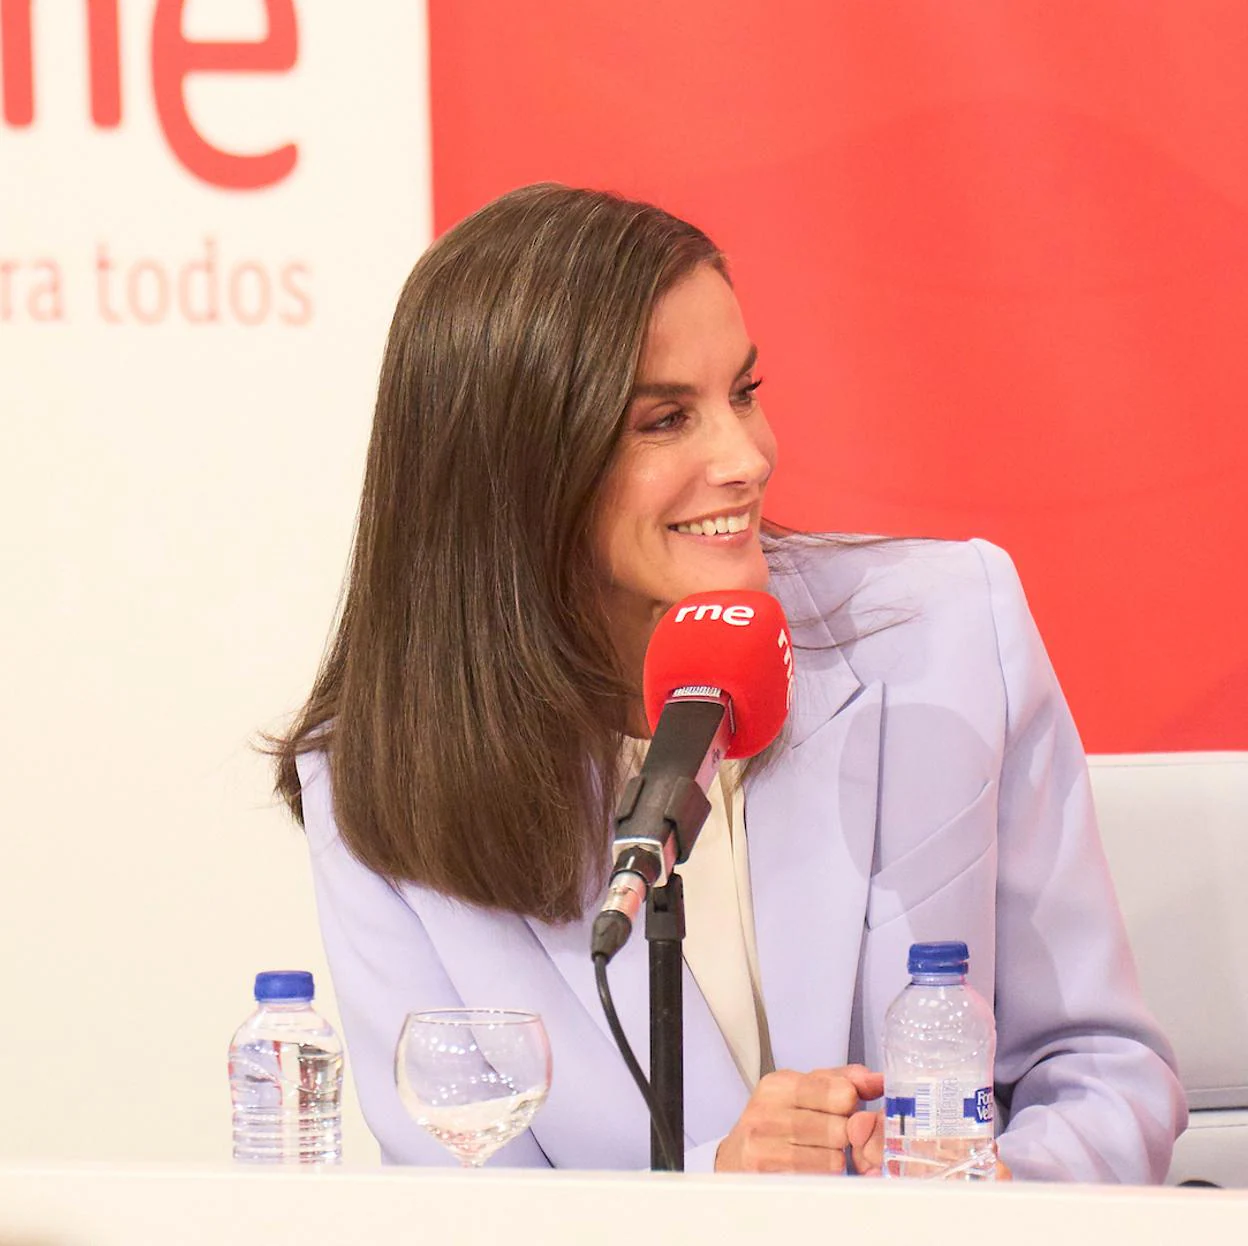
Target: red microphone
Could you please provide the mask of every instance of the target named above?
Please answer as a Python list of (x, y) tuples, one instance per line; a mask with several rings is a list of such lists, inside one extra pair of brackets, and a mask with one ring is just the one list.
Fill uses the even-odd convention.
[(743, 590), (692, 594), (669, 609), (659, 621), (649, 643), (644, 662), (643, 693), (653, 738), (641, 770), (625, 787), (615, 819), (615, 861), (605, 902), (593, 926), (591, 955), (609, 958), (625, 943), (650, 888), (666, 884), (673, 866), (686, 860), (709, 811), (707, 792), (724, 758), (746, 758), (761, 752), (777, 737), (787, 714), (794, 684), (791, 640), (783, 612), (776, 599), (763, 592)]
[(784, 613), (776, 599), (763, 591), (704, 592), (686, 597), (662, 616), (651, 638), (644, 660), (643, 687), (646, 712), (653, 733), (657, 731), (664, 709), (678, 689), (695, 686), (718, 688), (729, 697), (734, 725), (725, 756), (729, 758), (748, 758), (762, 751), (776, 738), (784, 722), (792, 698), (793, 668), (791, 641)]

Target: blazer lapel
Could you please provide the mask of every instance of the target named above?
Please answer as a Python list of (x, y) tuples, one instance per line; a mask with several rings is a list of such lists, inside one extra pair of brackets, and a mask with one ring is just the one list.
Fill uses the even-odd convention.
[(780, 582), (789, 616), (803, 621), (793, 626), (797, 685), (784, 748), (746, 787), (745, 815), (761, 984), (777, 1068), (813, 1069), (845, 1063), (849, 1049), (851, 1007), (859, 963), (875, 838), (882, 699), (882, 686), (860, 684), (798, 576)]

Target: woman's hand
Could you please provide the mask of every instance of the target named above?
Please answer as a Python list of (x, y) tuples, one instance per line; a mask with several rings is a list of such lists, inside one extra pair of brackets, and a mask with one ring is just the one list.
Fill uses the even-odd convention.
[(739, 1120), (719, 1145), (715, 1163), (715, 1171), (831, 1173), (843, 1173), (847, 1149), (852, 1153), (855, 1168), (864, 1175), (878, 1175), (883, 1161), (883, 1123), (881, 1113), (862, 1110), (860, 1102), (877, 1098), (883, 1093), (883, 1076), (859, 1064), (804, 1073), (788, 1070), (774, 1072), (761, 1079)]

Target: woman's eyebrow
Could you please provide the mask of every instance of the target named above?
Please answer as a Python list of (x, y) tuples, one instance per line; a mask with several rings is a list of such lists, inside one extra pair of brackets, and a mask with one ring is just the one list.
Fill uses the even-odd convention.
[[(654, 398), (671, 399), (694, 396), (697, 392), (697, 387), (687, 383), (677, 382), (648, 381), (635, 384), (631, 392), (629, 401)], [(758, 356), (758, 347), (752, 343), (744, 362), (736, 374), (738, 378), (747, 373), (754, 367)]]

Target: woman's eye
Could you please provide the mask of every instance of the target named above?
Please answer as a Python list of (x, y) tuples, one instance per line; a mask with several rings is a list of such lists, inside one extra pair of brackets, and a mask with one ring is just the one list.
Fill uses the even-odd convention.
[(683, 410), (676, 410), (667, 412), (648, 422), (643, 430), (657, 432), (672, 431), (680, 427), (687, 417)]
[(754, 405), (754, 395), (763, 382), (762, 377), (738, 389), (732, 396), (733, 404), (740, 408), (748, 409)]

